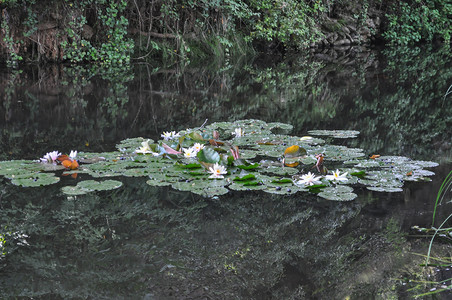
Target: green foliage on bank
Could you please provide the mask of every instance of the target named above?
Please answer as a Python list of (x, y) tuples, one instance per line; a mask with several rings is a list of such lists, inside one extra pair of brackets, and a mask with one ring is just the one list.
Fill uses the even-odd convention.
[[(79, 1), (69, 0), (10, 0), (1, 2), (2, 12), (1, 25), (3, 32), (3, 48), (8, 53), (7, 60), (12, 67), (24, 58), (41, 61), (51, 60), (78, 63), (94, 62), (105, 65), (120, 65), (130, 63), (131, 59), (172, 63), (176, 61), (187, 63), (193, 60), (202, 61), (212, 57), (222, 62), (227, 62), (240, 55), (261, 51), (280, 49), (304, 49), (318, 43), (330, 33), (342, 32), (342, 27), (346, 27), (345, 20), (375, 35), (380, 35), (390, 44), (409, 44), (439, 40), (450, 43), (452, 4), (438, 0), (405, 0), (398, 2), (377, 0), (346, 2), (339, 0), (299, 1), (291, 0), (259, 1), (217, 0), (213, 1), (171, 0), (164, 1), (86, 0)], [(382, 20), (381, 32), (377, 32), (365, 21), (377, 17)], [(356, 38), (355, 43), (361, 43), (362, 39)], [(338, 24), (331, 28), (330, 23)]]
[(387, 15), (386, 16), (388, 20), (387, 25), (387, 29), (383, 34), (384, 38), (391, 44), (411, 44), (423, 41), (430, 42), (436, 39), (442, 39), (449, 44), (452, 32), (452, 3), (447, 1), (437, 0), (406, 0), (390, 4)]

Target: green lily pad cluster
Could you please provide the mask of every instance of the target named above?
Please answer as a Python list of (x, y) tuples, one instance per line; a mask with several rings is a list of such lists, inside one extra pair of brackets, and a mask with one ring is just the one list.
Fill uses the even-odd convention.
[(362, 149), (329, 144), (319, 137), (351, 138), (357, 136), (360, 132), (339, 130), (329, 131), (310, 131), (311, 136), (300, 137), (287, 135), (292, 129), (292, 125), (281, 123), (269, 123), (259, 120), (240, 120), (233, 122), (219, 122), (210, 124), (204, 127), (188, 129), (180, 132), (165, 132), (159, 141), (141, 137), (126, 139), (116, 145), (117, 151), (98, 153), (78, 153), (79, 169), (69, 171), (60, 165), (22, 160), (0, 162), (0, 174), (10, 179), (13, 184), (28, 187), (43, 186), (60, 182), (60, 175), (83, 174), (88, 180), (78, 180), (76, 185), (65, 186), (60, 190), (67, 195), (81, 195), (89, 192), (115, 189), (122, 186), (120, 177), (147, 177), (146, 183), (153, 186), (167, 186), (180, 191), (187, 191), (207, 197), (214, 197), (226, 194), (230, 191), (260, 191), (274, 194), (289, 195), (301, 192), (307, 192), (332, 201), (350, 201), (358, 196), (352, 191), (355, 186), (364, 186), (373, 191), (388, 192), (401, 192), (404, 181), (427, 181), (434, 173), (424, 169), (437, 166), (435, 162), (417, 161), (401, 156), (383, 156), (367, 158)]

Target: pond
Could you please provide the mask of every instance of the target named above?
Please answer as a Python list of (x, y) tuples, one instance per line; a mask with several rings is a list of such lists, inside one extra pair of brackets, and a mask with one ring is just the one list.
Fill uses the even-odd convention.
[[(232, 191), (216, 197), (204, 197), (190, 192), (147, 184), (147, 177), (111, 177), (123, 183), (119, 189), (76, 195), (63, 194), (62, 187), (76, 184), (92, 177), (83, 173), (61, 176), (57, 184), (40, 187), (21, 187), (0, 176), (0, 233), (3, 253), (0, 259), (0, 289), (4, 298), (35, 299), (369, 299), (408, 299), (438, 286), (425, 280), (441, 280), (452, 277), (447, 268), (422, 268), (430, 239), (421, 237), (413, 226), (430, 227), (437, 191), (452, 167), (452, 97), (443, 97), (452, 82), (452, 57), (449, 50), (428, 48), (368, 49), (354, 47), (314, 53), (269, 57), (244, 58), (221, 65), (177, 65), (161, 68), (139, 63), (130, 68), (107, 70), (84, 66), (32, 66), (0, 72), (1, 118), (2, 133), (0, 160), (37, 160), (49, 151), (99, 153), (115, 151), (117, 144), (128, 138), (141, 137), (158, 140), (163, 132), (184, 130), (214, 123), (249, 119), (292, 124), (292, 136), (307, 136), (311, 130), (354, 130), (360, 132), (357, 138), (330, 139), (337, 145), (363, 149), (364, 155), (402, 156), (422, 161), (436, 161), (440, 166), (427, 169), (436, 173), (426, 182), (405, 182), (402, 192), (376, 192), (361, 186), (355, 187), (356, 199), (349, 201), (330, 201), (311, 193), (280, 195), (256, 191)], [(449, 244), (438, 241), (434, 248), (434, 256), (447, 256)], [(441, 205), (436, 217), (438, 225), (449, 216), (450, 204)]]

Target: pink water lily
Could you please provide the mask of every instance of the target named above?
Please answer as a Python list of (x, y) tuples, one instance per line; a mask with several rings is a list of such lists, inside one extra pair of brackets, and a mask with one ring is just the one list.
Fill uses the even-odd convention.
[(45, 154), (44, 157), (40, 158), (41, 162), (46, 163), (55, 163), (59, 155), (60, 157), (61, 153), (57, 151), (53, 151)]

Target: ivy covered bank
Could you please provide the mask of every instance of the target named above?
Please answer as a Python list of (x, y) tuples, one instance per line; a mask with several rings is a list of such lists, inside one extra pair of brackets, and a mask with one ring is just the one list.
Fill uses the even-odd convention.
[(254, 51), (281, 52), (311, 48), (318, 49), (348, 45), (377, 43), (398, 44), (410, 44), (422, 42), (433, 42), (450, 43), (452, 6), (450, 2), (438, 0), (404, 0), (400, 1), (386, 0), (345, 1), (341, 0), (289, 0), (263, 1), (249, 0), (245, 1), (227, 0), (206, 1), (178, 0), (127, 1), (121, 0), (83, 0), (79, 1), (65, 0), (0, 0), (1, 19), (0, 42), (0, 60), (13, 66), (22, 61), (45, 62), (69, 62), (73, 63), (94, 62), (102, 64), (120, 64), (129, 63), (131, 59), (139, 61), (154, 61), (197, 60), (212, 57), (222, 60)]

